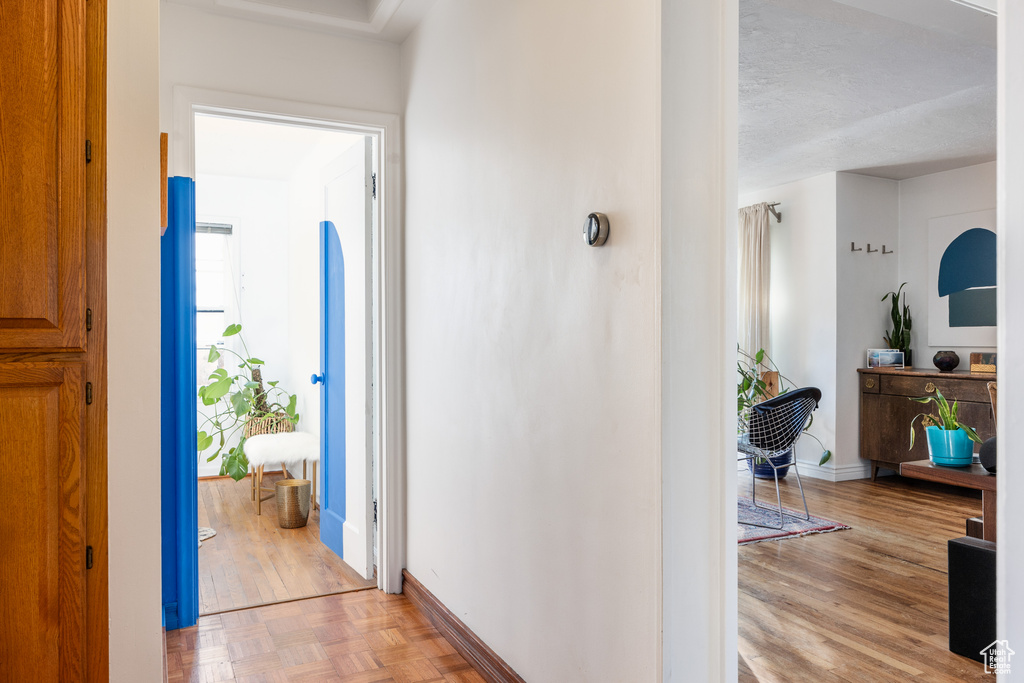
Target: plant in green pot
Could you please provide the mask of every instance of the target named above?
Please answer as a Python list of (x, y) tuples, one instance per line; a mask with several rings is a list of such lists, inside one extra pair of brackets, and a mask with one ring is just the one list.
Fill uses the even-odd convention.
[[(210, 409), (197, 433), (197, 450), (201, 453), (217, 443), (216, 451), (206, 459), (208, 463), (221, 456), (220, 475), (228, 475), (237, 481), (246, 476), (249, 466), (244, 450), (245, 440), (253, 434), (292, 431), (300, 417), (296, 410), (297, 396), (286, 392), (278, 386), (279, 381), (268, 381), (265, 388), (261, 369), (265, 361), (251, 355), (240, 333), (243, 327), (239, 324), (231, 324), (224, 330), (223, 337), (237, 336), (244, 354), (211, 344), (208, 357), (209, 362), (220, 362), (221, 366), (211, 373), (206, 384), (198, 388), (198, 396), (204, 406)], [(230, 373), (222, 364), (230, 358), (237, 361), (238, 372)]]
[(891, 298), (891, 309), (890, 313), (893, 329), (885, 332), (883, 339), (887, 348), (904, 352), (904, 363), (906, 367), (912, 367), (912, 350), (910, 350), (912, 322), (909, 306), (905, 302), (905, 296), (902, 292), (903, 287), (908, 283), (904, 282), (900, 286), (898, 290), (888, 292), (880, 301)]
[(910, 449), (914, 447), (915, 433), (914, 424), (920, 417), (925, 428), (929, 452), (929, 457), (932, 463), (945, 466), (962, 467), (971, 465), (973, 460), (973, 443), (983, 443), (974, 429), (959, 420), (959, 404), (955, 399), (951, 405), (937, 388), (934, 395), (909, 399), (923, 404), (934, 403), (939, 414), (920, 413), (913, 418), (910, 425)]

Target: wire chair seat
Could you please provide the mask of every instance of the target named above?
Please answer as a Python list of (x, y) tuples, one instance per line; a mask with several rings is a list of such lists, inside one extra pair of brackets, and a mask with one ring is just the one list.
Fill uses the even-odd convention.
[[(810, 516), (803, 490), (794, 449), (821, 398), (821, 391), (813, 386), (785, 393), (752, 406), (741, 414), (739, 420), (738, 461), (762, 461), (772, 468), (776, 489), (777, 507), (756, 503), (756, 477), (751, 476), (751, 497), (753, 505), (757, 508), (779, 513), (778, 525), (771, 525), (739, 520), (741, 524), (782, 530), (786, 517), (809, 520)], [(795, 472), (803, 504), (805, 515), (801, 517), (786, 512), (782, 506), (778, 470), (790, 467)], [(786, 462), (778, 464), (773, 460), (788, 454), (794, 454)]]

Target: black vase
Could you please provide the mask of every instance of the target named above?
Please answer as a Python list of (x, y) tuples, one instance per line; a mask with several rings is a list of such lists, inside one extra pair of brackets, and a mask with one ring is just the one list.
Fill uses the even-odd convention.
[(952, 372), (959, 364), (960, 360), (958, 355), (953, 351), (938, 351), (933, 358), (933, 363), (940, 372)]
[(985, 469), (992, 474), (996, 474), (996, 462), (997, 448), (996, 437), (992, 437), (984, 442), (980, 448), (979, 457), (980, 462)]

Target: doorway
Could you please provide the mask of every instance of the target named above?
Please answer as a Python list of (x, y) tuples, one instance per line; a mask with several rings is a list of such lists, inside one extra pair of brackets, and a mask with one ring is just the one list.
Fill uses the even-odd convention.
[[(201, 544), (198, 557), (200, 615), (376, 585), (372, 566), (373, 520), (366, 512), (368, 467), (375, 457), (372, 437), (373, 388), (367, 368), (372, 366), (372, 306), (368, 305), (372, 234), (373, 138), (315, 126), (253, 121), (220, 114), (195, 113), (196, 226), (196, 299), (197, 409), (201, 451), (197, 501)], [(284, 448), (301, 434), (320, 441), (318, 454), (301, 462), (269, 462), (256, 478), (256, 448), (245, 451), (250, 439), (274, 432), (286, 434)], [(311, 477), (308, 524), (296, 529), (282, 528), (277, 521), (276, 482)], [(347, 278), (321, 283), (324, 262), (333, 247), (348, 262)], [(320, 243), (320, 225), (331, 219), (344, 229), (334, 234), (334, 245)], [(324, 372), (324, 365), (336, 357), (349, 372)], [(309, 382), (310, 376), (329, 377), (324, 392)], [(340, 304), (335, 322), (325, 304), (336, 301)], [(232, 379), (228, 392), (215, 399), (226, 377)], [(333, 395), (332, 409), (322, 399)]]
[[(362, 114), (372, 122), (349, 123), (345, 112), (317, 111), (335, 119), (267, 113), (267, 102), (240, 102), (241, 96), (176, 89), (176, 102), (182, 104), (174, 131), (187, 131), (189, 144), (177, 139), (174, 168), (191, 170), (195, 178), (196, 373), (193, 389), (218, 381), (216, 373), (246, 374), (256, 365), (261, 377), (244, 377), (236, 386), (256, 393), (260, 381), (269, 401), (296, 432), (314, 438), (322, 450), (318, 466), (265, 464), (262, 514), (256, 514), (251, 472), (238, 457), (247, 435), (245, 426), (225, 435), (208, 413), (212, 407), (193, 391), (200, 431), (212, 436), (193, 471), (196, 491), (195, 523), (178, 523), (179, 529), (205, 527), (208, 538), (198, 552), (197, 571), (188, 572), (188, 562), (178, 562), (179, 599), (188, 602), (188, 582), (192, 580), (198, 615), (369, 587), (399, 592), (392, 562), (400, 557), (387, 533), (388, 487), (388, 459), (395, 457), (385, 414), (394, 415), (397, 372), (385, 372), (385, 359), (394, 357), (394, 316), (381, 315), (386, 303), (397, 309), (395, 289), (387, 279), (397, 251), (396, 241), (384, 241), (387, 215), (397, 215), (394, 194), (384, 189), (398, 179), (379, 166), (387, 150), (397, 148), (394, 117)], [(284, 476), (313, 479), (315, 493), (306, 527), (285, 530), (278, 526), (273, 485)], [(332, 338), (325, 312), (323, 225), (340, 225), (335, 237), (345, 266), (340, 295), (347, 313)], [(343, 360), (341, 414), (329, 415), (322, 395), (325, 364), (332, 351)], [(291, 103), (277, 103), (283, 111), (303, 110)], [(341, 440), (321, 438), (329, 426)], [(179, 547), (187, 547), (189, 534), (179, 533)]]

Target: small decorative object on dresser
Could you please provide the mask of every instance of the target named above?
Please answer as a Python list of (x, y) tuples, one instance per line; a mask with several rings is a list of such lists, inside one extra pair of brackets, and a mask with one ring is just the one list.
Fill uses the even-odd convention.
[(905, 368), (905, 353), (896, 349), (867, 349), (867, 368), (889, 367), (894, 368)]
[(933, 363), (940, 372), (951, 372), (958, 367), (960, 361), (959, 357), (955, 352), (951, 351), (938, 351), (933, 358)]
[(981, 444), (982, 440), (971, 426), (967, 425), (959, 419), (960, 403), (954, 399), (952, 405), (937, 387), (933, 389), (935, 395), (909, 399), (923, 404), (934, 403), (939, 415), (920, 413), (910, 421), (910, 446), (912, 450), (915, 439), (914, 424), (919, 416), (925, 426), (930, 460), (933, 464), (956, 467), (971, 466), (973, 458), (973, 442)]
[(997, 370), (997, 353), (988, 353), (972, 352), (970, 355), (970, 371), (973, 373), (995, 373)]

